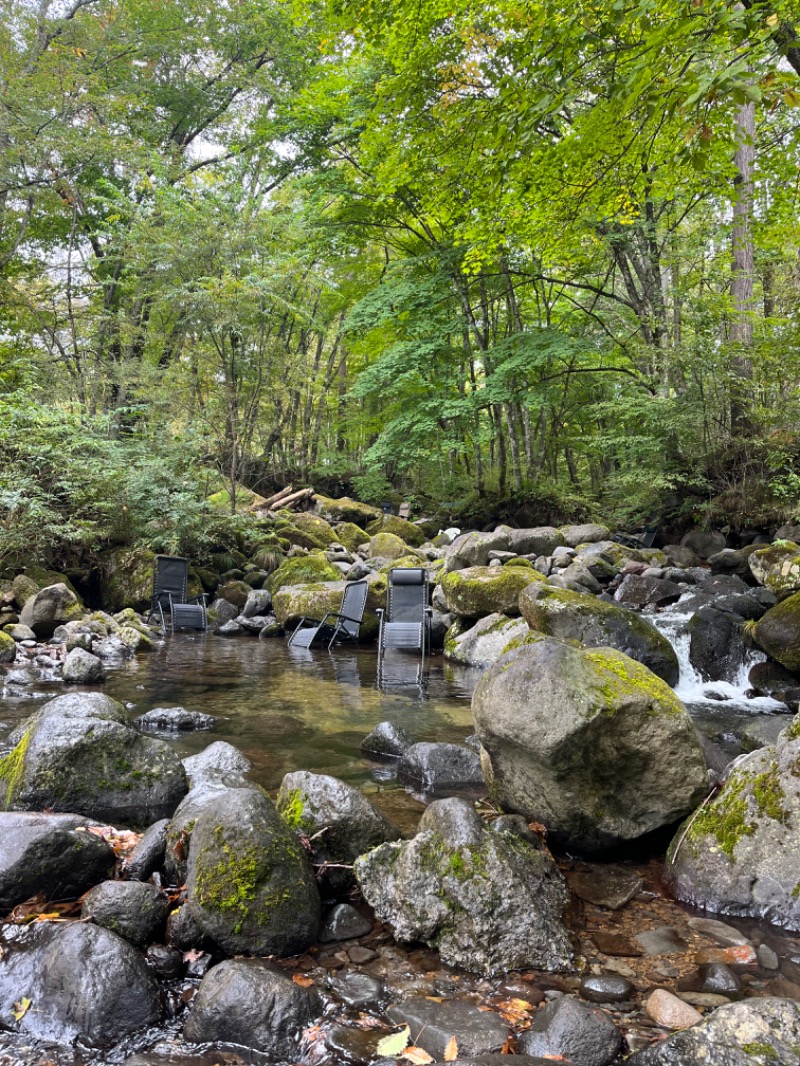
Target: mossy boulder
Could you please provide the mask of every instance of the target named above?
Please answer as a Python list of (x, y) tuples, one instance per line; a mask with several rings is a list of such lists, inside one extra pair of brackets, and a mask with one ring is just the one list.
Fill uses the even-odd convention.
[(319, 515), (331, 523), (351, 523), (359, 527), (364, 527), (371, 522), (381, 519), (382, 515), (380, 508), (346, 497), (335, 499), (319, 494), (315, 494), (314, 499), (315, 506)]
[(381, 532), (371, 537), (369, 541), (368, 557), (374, 559), (382, 559), (394, 562), (409, 555), (409, 545), (399, 537), (389, 532)]
[(470, 567), (486, 566), (489, 560), (489, 552), (494, 551), (508, 551), (510, 544), (510, 535), (506, 529), (502, 528), (493, 532), (469, 532), (458, 535), (446, 550), (444, 560), (444, 569), (446, 573)]
[(279, 624), (287, 629), (292, 629), (302, 617), (321, 620), (326, 613), (340, 610), (346, 582), (342, 580), (284, 586), (274, 594), (272, 607)]
[(365, 527), (371, 537), (381, 533), (393, 534), (412, 547), (419, 547), (425, 542), (426, 538), (422, 530), (414, 524), (397, 516), (389, 515), (383, 515)]
[(16, 655), (16, 642), (10, 634), (5, 632), (0, 632), (0, 663), (10, 663), (14, 662)]
[(756, 644), (775, 660), (791, 672), (800, 672), (800, 593), (795, 593), (767, 611), (749, 632)]
[(217, 588), (217, 597), (226, 601), (239, 609), (243, 609), (252, 590), (250, 586), (245, 581), (237, 580), (225, 581)]
[(282, 956), (301, 953), (317, 940), (321, 908), (319, 894), (308, 857), (294, 833), (286, 826), (267, 795), (252, 789), (230, 789), (221, 794), (215, 803), (199, 814), (192, 832), (187, 871), (187, 908), (204, 933), (229, 954), (275, 955)]
[(589, 595), (543, 584), (529, 586), (520, 596), (519, 608), (531, 629), (557, 639), (577, 641), (585, 647), (612, 647), (644, 665), (669, 685), (677, 685), (679, 677), (679, 663), (672, 645), (650, 622), (635, 612)]
[(531, 631), (523, 618), (512, 618), (500, 613), (494, 613), (483, 618), (473, 625), (462, 619), (458, 619), (450, 628), (445, 636), (444, 651), (445, 658), (463, 665), (483, 668), (488, 666), (501, 657), (510, 641), (524, 639)]
[[(237, 512), (246, 509), (257, 509), (265, 504), (266, 499), (240, 483), (235, 485), (235, 501)], [(231, 491), (229, 485), (207, 497), (207, 501), (212, 507), (231, 513)]]
[(707, 790), (706, 762), (689, 713), (667, 685), (644, 666), (612, 648), (582, 649), (549, 638), (508, 651), (482, 678), (473, 694), (472, 708), (478, 737), (484, 750), (484, 776), (499, 804), (546, 825), (556, 841), (568, 848), (592, 853), (637, 839), (686, 815), (702, 800)]
[[(312, 861), (324, 870), (322, 884), (329, 893), (338, 894), (351, 888), (355, 882), (350, 867), (358, 856), (385, 842), (397, 840), (401, 833), (359, 790), (335, 777), (303, 771), (286, 774), (281, 784), (277, 799), (277, 808), (285, 822), (293, 832), (312, 839)], [(335, 864), (326, 871), (325, 864)]]
[(107, 822), (140, 826), (171, 814), (187, 791), (186, 775), (178, 755), (169, 744), (140, 735), (130, 724), (123, 705), (100, 693), (74, 693), (51, 700), (18, 727), (10, 737), (15, 749), (0, 761), (0, 807), (9, 810), (50, 810), (80, 814)]
[(468, 802), (460, 799), (447, 799), (429, 804), (420, 822), (420, 830), (412, 840), (385, 844), (356, 859), (354, 870), (360, 889), (380, 920), (388, 924), (399, 941), (421, 941), (438, 949), (444, 963), (489, 975), (530, 967), (551, 972), (569, 968), (573, 956), (561, 916), (569, 895), (554, 861), (521, 819), (502, 817), (487, 826)]
[(800, 930), (800, 869), (797, 858), (800, 847), (800, 718), (781, 734), (775, 745), (761, 748), (737, 761), (719, 794), (679, 830), (668, 852), (666, 871), (672, 891), (678, 899), (704, 909), (730, 915), (755, 917), (794, 931)]
[(530, 585), (538, 586), (546, 583), (546, 578), (534, 569), (515, 567), (499, 567), (477, 566), (453, 571), (444, 575), (441, 585), (448, 611), (461, 617), (476, 618), (498, 613), (514, 615), (520, 614), (519, 601), (521, 592)]
[(139, 611), (148, 610), (151, 601), (155, 555), (152, 551), (121, 548), (107, 553), (104, 557), (104, 565), (100, 575), (101, 580), (100, 593), (102, 605), (108, 611), (117, 611), (129, 606)]
[(747, 557), (747, 565), (756, 581), (774, 593), (778, 599), (782, 600), (800, 591), (800, 545), (790, 541), (781, 541), (754, 551)]
[(290, 541), (290, 543), (310, 550), (315, 549), (324, 549), (337, 540), (337, 536), (332, 526), (324, 519), (318, 515), (302, 512), (292, 516), (291, 523), (281, 530), (281, 536)]
[(306, 556), (300, 556), (286, 560), (269, 577), (265, 583), (265, 588), (274, 596), (277, 591), (283, 587), (310, 583), (339, 581), (342, 573), (321, 554), (312, 553)]
[(41, 587), (33, 578), (26, 574), (22, 573), (15, 576), (12, 583), (12, 589), (15, 601), (19, 608), (22, 608), (29, 599), (36, 595)]
[(340, 522), (334, 526), (334, 532), (339, 543), (352, 552), (356, 551), (361, 545), (366, 543), (371, 539), (365, 530), (358, 525), (351, 522)]
[(30, 627), (38, 638), (50, 638), (60, 625), (79, 620), (83, 617), (83, 607), (74, 592), (63, 583), (58, 583), (42, 589), (26, 601), (20, 613), (20, 622)]

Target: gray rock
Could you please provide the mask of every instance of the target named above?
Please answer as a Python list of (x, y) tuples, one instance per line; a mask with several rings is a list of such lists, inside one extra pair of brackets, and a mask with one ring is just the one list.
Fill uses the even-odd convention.
[(797, 686), (799, 682), (798, 677), (777, 663), (767, 660), (754, 664), (750, 669), (748, 675), (748, 682), (752, 688), (766, 695), (772, 696), (778, 693), (782, 693)]
[(701, 982), (699, 990), (702, 993), (715, 993), (724, 995), (730, 998), (738, 998), (742, 993), (742, 983), (738, 976), (726, 965), (722, 963), (711, 963), (701, 967)]
[(486, 667), (500, 658), (509, 642), (513, 640), (521, 640), (528, 636), (530, 631), (527, 622), (521, 618), (511, 618), (501, 613), (494, 613), (478, 620), (472, 627), (457, 619), (449, 630), (444, 640), (445, 658), (467, 666)]
[(232, 619), (217, 627), (214, 632), (219, 636), (228, 637), (234, 637), (241, 636), (246, 631), (240, 623)]
[(587, 975), (581, 980), (580, 993), (586, 1000), (596, 1003), (615, 1003), (628, 1001), (635, 997), (636, 991), (631, 981), (621, 975), (607, 974)]
[(251, 764), (247, 757), (236, 748), (224, 741), (216, 741), (196, 755), (185, 758), (182, 763), (192, 788), (203, 781), (215, 778), (220, 778), (231, 783), (238, 783), (251, 768)]
[(495, 550), (508, 551), (510, 540), (508, 532), (502, 530), (488, 533), (470, 532), (459, 535), (445, 551), (443, 572), (447, 573), (469, 567), (486, 566), (489, 559), (489, 552)]
[(232, 788), (247, 787), (245, 783), (241, 783), (236, 779), (230, 782), (227, 777), (217, 774), (211, 774), (194, 780), (192, 788), (177, 807), (167, 827), (165, 855), (165, 870), (168, 880), (174, 884), (181, 884), (186, 881), (187, 869), (187, 861), (192, 831), (200, 814), (212, 807)]
[(749, 650), (742, 637), (742, 619), (736, 615), (719, 610), (712, 606), (706, 606), (697, 611), (687, 624), (690, 635), (690, 661), (704, 680), (721, 680), (732, 681), (747, 660)]
[(373, 923), (353, 907), (348, 904), (336, 904), (325, 916), (320, 929), (319, 938), (321, 943), (347, 940), (362, 936), (372, 931)]
[(293, 832), (289, 830), (267, 796), (253, 789), (230, 789), (220, 794), (198, 817), (192, 833), (187, 868), (187, 905), (204, 932), (226, 952), (262, 955), (288, 955), (303, 952), (317, 939), (320, 917), (319, 893), (306, 854)]
[[(359, 790), (331, 776), (299, 771), (284, 776), (277, 798), (278, 809), (291, 830), (312, 838), (312, 861), (322, 867), (327, 863), (348, 866), (361, 854), (387, 841), (398, 840), (400, 832)], [(349, 888), (355, 883), (350, 869), (334, 868), (324, 871), (321, 884), (334, 895)]]
[(153, 885), (137, 881), (106, 881), (92, 889), (84, 898), (81, 914), (83, 918), (91, 919), (94, 923), (115, 933), (136, 946), (143, 946), (149, 943), (165, 922), (170, 906), (167, 896), (157, 890)]
[(667, 854), (666, 874), (676, 898), (718, 913), (739, 916), (752, 915), (792, 930), (800, 929), (800, 897), (797, 892), (798, 876), (796, 857), (800, 836), (800, 732), (793, 724), (780, 735), (776, 744), (740, 757), (734, 764), (720, 793), (678, 832)]
[(134, 649), (127, 644), (121, 637), (115, 634), (111, 634), (100, 640), (95, 640), (92, 645), (93, 653), (99, 658), (104, 661), (117, 662), (132, 658), (135, 654)]
[(720, 532), (695, 530), (688, 533), (683, 537), (680, 543), (681, 547), (688, 548), (696, 554), (700, 559), (706, 560), (726, 548), (726, 536)]
[(19, 810), (49, 809), (81, 814), (105, 822), (141, 825), (171, 814), (187, 791), (185, 775), (179, 759), (167, 743), (143, 736), (129, 725), (124, 707), (100, 693), (74, 693), (48, 702), (13, 732), (12, 743), (18, 744), (12, 757), (22, 764), (6, 793), (6, 806)]
[(682, 954), (688, 951), (689, 945), (680, 935), (675, 928), (668, 926), (662, 926), (657, 928), (640, 932), (634, 936), (635, 942), (639, 945), (646, 956), (657, 956), (673, 954)]
[(621, 1034), (609, 1016), (600, 1009), (583, 1004), (573, 996), (564, 996), (547, 1004), (534, 1014), (531, 1028), (519, 1037), (518, 1048), (525, 1055), (562, 1056), (574, 1066), (606, 1066), (615, 1060), (621, 1051), (623, 1042)]
[(737, 550), (727, 548), (711, 556), (707, 560), (711, 568), (712, 574), (734, 574), (744, 579), (751, 579), (751, 571), (748, 564), (748, 559), (759, 546), (752, 544)]
[(81, 817), (69, 814), (0, 813), (0, 914), (7, 914), (16, 905), (41, 892), (50, 900), (74, 899), (109, 875), (114, 865), (114, 854), (109, 845), (98, 836), (85, 830), (93, 823)]
[(749, 945), (751, 942), (746, 936), (733, 926), (714, 919), (704, 918), (690, 918), (687, 924), (692, 931), (713, 940), (717, 944), (724, 947)]
[[(572, 951), (560, 917), (568, 896), (562, 878), (549, 853), (514, 832), (489, 830), (477, 823), (470, 803), (453, 799), (429, 805), (424, 828), (411, 841), (383, 844), (355, 861), (355, 874), (365, 899), (401, 942), (420, 940), (438, 949), (444, 963), (488, 974), (529, 967), (555, 971), (569, 966)], [(461, 843), (471, 824), (475, 833), (476, 843)], [(454, 816), (453, 805), (462, 804), (464, 817)]]
[(398, 775), (401, 779), (412, 783), (424, 792), (474, 786), (483, 789), (484, 783), (479, 755), (473, 750), (461, 745), (442, 743), (422, 742), (412, 745), (402, 756), (398, 768)]
[(30, 627), (20, 623), (16, 623), (7, 628), (4, 626), (4, 630), (16, 642), (20, 642), (24, 640), (36, 640), (36, 633)]
[(800, 1059), (800, 1004), (785, 999), (763, 998), (720, 1006), (695, 1026), (634, 1054), (628, 1061), (628, 1066), (777, 1066), (798, 1066)]
[(664, 553), (675, 566), (682, 569), (688, 569), (700, 566), (702, 561), (699, 555), (690, 548), (682, 545), (668, 544), (663, 549)]
[(147, 829), (125, 862), (123, 866), (125, 875), (132, 880), (145, 881), (156, 871), (163, 866), (165, 855), (167, 831), (169, 822), (166, 818), (156, 822)]
[(299, 1045), (302, 1032), (319, 1014), (321, 1009), (317, 992), (298, 986), (291, 978), (267, 961), (256, 959), (237, 959), (223, 962), (211, 969), (202, 981), (184, 1028), (185, 1039), (195, 1043), (219, 1043), (234, 1044), (268, 1053), (276, 1058), (293, 1062), (299, 1060)]
[(209, 621), (218, 626), (222, 626), (226, 623), (234, 620), (240, 613), (239, 608), (232, 603), (222, 598), (217, 598), (208, 609)]
[(147, 965), (156, 975), (165, 980), (174, 980), (183, 976), (184, 964), (181, 952), (162, 944), (154, 943), (149, 946), (144, 956)]
[(487, 784), (501, 805), (543, 823), (560, 843), (579, 850), (598, 851), (641, 836), (692, 811), (707, 792), (706, 763), (690, 717), (667, 685), (644, 667), (613, 649), (584, 650), (547, 639), (510, 651), (483, 676), (473, 695), (473, 715), (483, 750), (483, 768)]
[(81, 618), (83, 613), (80, 602), (74, 592), (65, 583), (57, 583), (43, 589), (27, 600), (20, 613), (20, 623), (32, 629), (38, 638), (50, 638), (59, 625)]
[(248, 595), (244, 605), (241, 610), (241, 616), (248, 619), (257, 616), (268, 615), (272, 602), (272, 595), (267, 589), (253, 590)]
[(609, 647), (614, 648), (644, 665), (669, 685), (676, 685), (679, 678), (679, 663), (672, 645), (650, 622), (633, 611), (615, 604), (604, 602), (585, 594), (542, 586), (531, 586), (520, 595), (520, 611), (532, 630), (560, 640), (576, 640), (585, 647)]
[(424, 997), (415, 996), (389, 1006), (387, 1013), (390, 1020), (398, 1025), (409, 1025), (412, 1043), (426, 1051), (436, 1060), (441, 1061), (451, 1039), (455, 1038), (461, 1056), (475, 1056), (500, 1051), (511, 1033), (509, 1025), (497, 1014), (477, 1011), (474, 1003), (453, 998), (440, 1003)]
[(216, 723), (216, 719), (212, 716), (198, 712), (190, 711), (180, 706), (169, 708), (163, 707), (155, 708), (137, 717), (134, 721), (134, 725), (144, 732), (158, 733), (172, 733), (212, 729)]
[(645, 573), (641, 575), (633, 574), (627, 574), (613, 596), (616, 601), (629, 607), (640, 610), (649, 607), (662, 607), (677, 602), (680, 598), (684, 590), (680, 585), (656, 576), (649, 576)]
[(576, 548), (582, 544), (584, 544), (610, 540), (610, 531), (606, 526), (594, 523), (561, 527), (559, 531), (562, 535), (566, 546)]
[(157, 985), (140, 954), (127, 942), (107, 930), (91, 924), (75, 923), (60, 925), (38, 923), (25, 930), (23, 952), (7, 948), (0, 960), (0, 1001), (8, 1005), (25, 998), (33, 1004), (18, 1023), (18, 1031), (32, 1038), (70, 1045), (77, 1040), (94, 1047), (108, 1046), (159, 1020), (160, 1011)]
[(344, 972), (339, 975), (332, 976), (329, 981), (329, 987), (339, 999), (349, 1007), (359, 1010), (377, 1006), (383, 999), (385, 995), (385, 988), (382, 982), (376, 978), (368, 974), (353, 972)]
[(103, 682), (106, 676), (105, 668), (101, 659), (97, 656), (78, 647), (68, 653), (64, 662), (62, 677), (65, 682), (80, 684), (95, 684)]
[(412, 745), (413, 741), (403, 728), (395, 723), (389, 721), (385, 721), (378, 724), (375, 728), (361, 743), (360, 748), (363, 754), (372, 759), (399, 759), (408, 748)]
[(508, 537), (510, 550), (518, 555), (551, 556), (564, 546), (564, 538), (557, 528), (547, 526), (524, 529), (514, 529), (503, 527)]

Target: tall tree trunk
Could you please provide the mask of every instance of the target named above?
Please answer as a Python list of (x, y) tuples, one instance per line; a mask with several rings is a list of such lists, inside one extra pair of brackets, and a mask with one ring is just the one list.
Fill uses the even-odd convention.
[(733, 209), (731, 295), (733, 307), (733, 319), (730, 332), (730, 340), (737, 348), (732, 362), (735, 378), (731, 391), (731, 429), (748, 432), (751, 428), (747, 415), (752, 367), (749, 353), (753, 340), (753, 296), (754, 252), (752, 236), (753, 176), (755, 157), (755, 103), (747, 102), (740, 109), (736, 117), (737, 147), (734, 159), (736, 168)]

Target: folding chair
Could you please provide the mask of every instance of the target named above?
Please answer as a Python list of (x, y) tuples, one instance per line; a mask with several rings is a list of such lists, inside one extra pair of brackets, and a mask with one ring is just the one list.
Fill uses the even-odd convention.
[(340, 612), (327, 612), (321, 621), (305, 617), (301, 618), (289, 640), (289, 646), (310, 648), (314, 641), (323, 642), (327, 639), (329, 650), (335, 642), (347, 640), (357, 644), (366, 603), (369, 583), (365, 580), (347, 583), (343, 595)]
[(206, 630), (207, 624), (205, 593), (193, 598), (188, 598), (188, 560), (182, 557), (157, 555), (154, 562), (153, 579), (153, 588), (148, 623), (155, 615), (160, 618), (162, 632), (166, 629), (165, 610), (169, 615), (171, 632), (177, 628)]
[(378, 610), (380, 625), (378, 643), (378, 678), (382, 677), (384, 656), (387, 649), (420, 650), (421, 662), (424, 663), (426, 651), (430, 649), (431, 609), (428, 604), (428, 576), (425, 568), (395, 568), (389, 571), (386, 610)]

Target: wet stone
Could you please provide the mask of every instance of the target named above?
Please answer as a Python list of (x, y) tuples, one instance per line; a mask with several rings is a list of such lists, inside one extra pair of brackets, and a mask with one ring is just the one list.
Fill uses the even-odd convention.
[(212, 729), (217, 720), (211, 715), (191, 711), (179, 706), (167, 708), (163, 707), (155, 708), (134, 719), (134, 724), (143, 731), (154, 733), (173, 733)]
[(712, 1009), (730, 1002), (730, 998), (722, 994), (705, 992), (684, 992), (678, 997), (695, 1008)]
[(154, 871), (158, 870), (163, 865), (166, 847), (167, 830), (169, 819), (162, 819), (150, 826), (145, 832), (124, 865), (125, 875), (132, 880), (146, 881)]
[(701, 969), (701, 982), (699, 991), (705, 993), (715, 993), (724, 995), (730, 998), (742, 994), (742, 988), (741, 980), (725, 963), (709, 963)]
[(438, 1003), (422, 997), (413, 997), (389, 1007), (387, 1014), (393, 1022), (409, 1025), (412, 1042), (426, 1051), (436, 1059), (442, 1059), (451, 1038), (455, 1036), (461, 1059), (500, 1051), (510, 1033), (508, 1025), (495, 1013), (477, 1011), (475, 1003), (455, 999)]
[(659, 1025), (669, 1029), (678, 1030), (691, 1027), (701, 1020), (701, 1014), (693, 1007), (665, 989), (656, 989), (645, 1002), (645, 1008), (649, 1016)]
[(374, 950), (358, 945), (348, 949), (347, 956), (351, 962), (361, 965), (375, 960), (378, 956)]
[(687, 925), (693, 932), (707, 937), (722, 947), (745, 945), (750, 943), (749, 939), (738, 930), (731, 926), (715, 919), (699, 918), (690, 918)]
[(137, 881), (106, 881), (91, 890), (85, 897), (82, 908), (82, 917), (91, 919), (94, 923), (110, 930), (135, 945), (144, 945), (151, 939), (166, 920), (169, 909), (169, 900), (151, 884)]
[(568, 885), (571, 891), (584, 901), (613, 910), (622, 909), (643, 887), (643, 881), (634, 874), (626, 870), (612, 867), (608, 868), (576, 871), (567, 875)]
[(601, 974), (584, 977), (580, 985), (580, 993), (583, 997), (591, 1002), (600, 1003), (613, 1003), (624, 1002), (631, 999), (635, 994), (634, 985), (627, 979), (617, 974)]
[(726, 965), (732, 965), (749, 966), (755, 964), (757, 960), (755, 949), (749, 944), (725, 948), (707, 949), (696, 952), (695, 961), (700, 965), (705, 965), (711, 963), (722, 963)]
[(779, 967), (779, 959), (776, 953), (766, 944), (761, 944), (757, 950), (757, 957), (759, 965), (763, 968), (769, 970), (777, 970)]
[(384, 985), (381, 981), (367, 974), (352, 972), (330, 978), (329, 985), (332, 992), (349, 1007), (360, 1010), (379, 1004), (385, 993)]
[(145, 960), (147, 964), (156, 975), (164, 979), (177, 979), (183, 974), (183, 955), (178, 951), (165, 945), (159, 944), (151, 944), (145, 953)]
[(320, 929), (319, 938), (320, 942), (342, 941), (365, 935), (371, 932), (373, 923), (354, 908), (347, 904), (338, 904), (327, 913)]
[(609, 1016), (600, 1009), (583, 1004), (573, 996), (563, 996), (538, 1011), (534, 1016), (531, 1029), (521, 1035), (518, 1041), (518, 1049), (521, 1054), (554, 1058), (560, 1057), (576, 1066), (606, 1066), (617, 1058), (622, 1048), (622, 1036)]
[(339, 1058), (356, 1066), (364, 1066), (374, 1060), (377, 1054), (377, 1045), (380, 1039), (387, 1034), (381, 1031), (369, 1031), (338, 1026), (334, 1026), (326, 1036), (326, 1046), (334, 1062)]
[(402, 727), (390, 721), (385, 721), (378, 724), (375, 728), (361, 743), (361, 752), (370, 759), (399, 759), (412, 744), (412, 740)]
[(656, 929), (644, 931), (635, 935), (634, 939), (639, 945), (647, 956), (654, 956), (683, 953), (689, 949), (689, 945), (680, 935), (677, 930), (669, 926), (663, 926)]
[(598, 930), (591, 932), (591, 938), (599, 951), (606, 955), (626, 957), (640, 957), (643, 953), (642, 949), (627, 937), (611, 931)]

